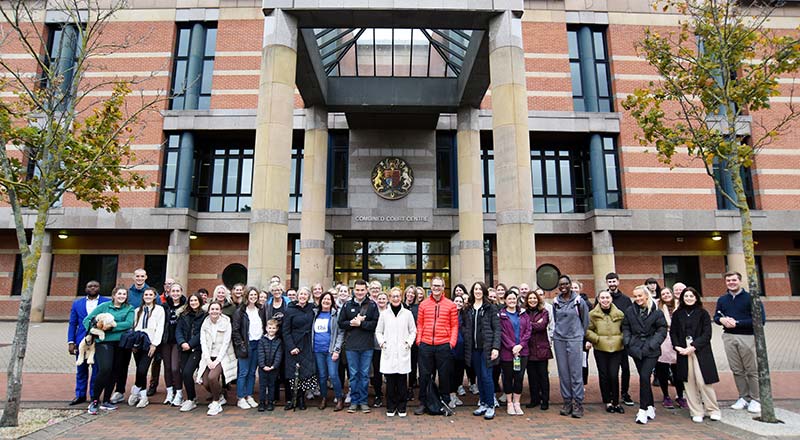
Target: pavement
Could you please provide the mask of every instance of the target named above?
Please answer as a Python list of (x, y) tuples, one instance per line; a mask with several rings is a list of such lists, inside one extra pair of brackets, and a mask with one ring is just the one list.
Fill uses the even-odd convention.
[[(607, 414), (600, 401), (596, 375), (590, 376), (586, 399), (586, 416), (581, 420), (558, 416), (559, 399), (555, 364), (551, 364), (551, 410), (525, 409), (525, 416), (510, 417), (500, 410), (495, 420), (487, 421), (471, 415), (476, 398), (470, 394), (464, 397), (465, 406), (457, 409), (454, 417), (412, 416), (410, 407), (408, 419), (387, 418), (379, 407), (370, 414), (333, 413), (331, 409), (319, 411), (312, 400), (307, 411), (286, 412), (280, 407), (273, 413), (240, 410), (230, 403), (219, 417), (206, 417), (204, 404), (189, 414), (159, 404), (164, 394), (163, 381), (151, 405), (142, 410), (124, 406), (110, 414), (75, 418), (66, 425), (53, 426), (32, 436), (32, 438), (87, 438), (104, 437), (119, 440), (132, 438), (167, 439), (203, 436), (215, 432), (229, 438), (267, 437), (272, 438), (363, 438), (378, 439), (411, 436), (416, 439), (433, 438), (464, 439), (482, 438), (615, 439), (639, 438), (682, 439), (740, 439), (771, 438), (769, 433), (756, 435), (742, 429), (748, 423), (729, 423), (736, 419), (751, 419), (745, 412), (725, 411), (723, 422), (693, 423), (685, 410), (666, 410), (657, 403), (657, 418), (644, 426), (633, 423), (636, 407), (628, 407), (625, 415)], [(23, 407), (64, 408), (73, 395), (74, 381), (74, 362), (66, 349), (66, 323), (45, 323), (31, 326), (23, 380)], [(766, 328), (773, 392), (777, 407), (797, 415), (800, 408), (800, 321), (769, 322)], [(735, 388), (722, 347), (719, 328), (715, 326), (712, 342), (721, 380), (715, 387), (721, 405), (729, 405), (737, 397)], [(7, 346), (13, 339), (14, 322), (0, 322), (0, 366), (7, 365), (11, 349)], [(636, 401), (638, 392), (638, 378), (633, 367), (631, 390)], [(661, 391), (654, 387), (655, 399), (660, 403)], [(206, 396), (198, 386), (199, 402), (203, 402)], [(597, 372), (592, 359), (590, 365), (591, 373)], [(800, 438), (800, 428), (796, 437), (784, 436), (779, 438)], [(6, 380), (5, 374), (0, 374), (0, 380)]]

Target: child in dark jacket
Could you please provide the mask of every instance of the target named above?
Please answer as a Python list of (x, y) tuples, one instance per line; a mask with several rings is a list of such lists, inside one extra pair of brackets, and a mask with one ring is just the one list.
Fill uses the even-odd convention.
[[(277, 337), (278, 325), (278, 321), (274, 319), (270, 319), (266, 325), (266, 334), (259, 340), (258, 349), (259, 394), (259, 400), (258, 412), (274, 410), (275, 393), (278, 375), (278, 369), (282, 362), (283, 354), (282, 341)], [(267, 399), (267, 388), (269, 393)]]

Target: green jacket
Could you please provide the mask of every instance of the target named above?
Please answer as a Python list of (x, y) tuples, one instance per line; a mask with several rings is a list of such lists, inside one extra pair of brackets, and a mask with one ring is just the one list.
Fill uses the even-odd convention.
[(98, 339), (99, 342), (119, 342), (122, 333), (134, 327), (134, 308), (127, 303), (119, 307), (113, 306), (113, 301), (108, 301), (97, 306), (84, 320), (83, 325), (88, 330), (90, 328), (92, 319), (100, 313), (109, 313), (113, 315), (116, 323), (116, 327), (109, 331), (105, 331), (105, 339)]
[(615, 352), (623, 350), (624, 346), (623, 339), (622, 325), (624, 318), (624, 313), (612, 304), (610, 312), (607, 314), (603, 312), (598, 304), (589, 312), (589, 326), (587, 330), (586, 339), (590, 342), (596, 350), (604, 352)]

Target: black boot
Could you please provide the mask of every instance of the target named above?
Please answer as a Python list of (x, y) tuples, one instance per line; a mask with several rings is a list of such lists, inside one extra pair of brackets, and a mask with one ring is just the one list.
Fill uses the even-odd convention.
[(298, 409), (302, 410), (306, 410), (307, 409), (305, 401), (305, 396), (301, 394), (301, 395), (298, 396)]

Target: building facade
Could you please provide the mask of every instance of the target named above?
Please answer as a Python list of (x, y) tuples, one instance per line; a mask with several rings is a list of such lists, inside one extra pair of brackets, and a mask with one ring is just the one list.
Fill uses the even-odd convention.
[[(95, 211), (67, 195), (53, 211), (34, 296), (34, 318), (63, 319), (89, 279), (99, 279), (106, 294), (115, 284), (131, 285), (133, 270), (143, 267), (156, 288), (169, 276), (193, 290), (244, 281), (261, 287), (275, 274), (292, 286), (376, 278), (386, 285), (428, 285), (432, 276), (444, 276), (448, 286), (480, 280), (514, 285), (563, 272), (582, 282), (589, 294), (603, 287), (606, 272), (618, 271), (624, 292), (652, 276), (665, 286), (680, 280), (712, 298), (724, 291), (722, 274), (729, 269), (745, 272), (739, 216), (718, 193), (702, 164), (679, 151), (673, 170), (659, 162), (653, 150), (638, 145), (636, 124), (619, 105), (626, 96), (657, 77), (635, 46), (647, 27), (676, 28), (680, 16), (654, 11), (647, 1), (432, 0), (229, 0), (132, 1), (106, 28), (107, 35), (137, 37), (138, 45), (98, 59), (89, 72), (96, 77), (149, 78), (139, 86), (148, 94), (168, 92), (173, 96), (139, 126), (133, 147), (140, 163), (134, 169), (155, 184), (151, 189), (119, 193), (122, 209), (116, 213)], [(759, 276), (769, 317), (800, 318), (800, 155), (800, 126), (762, 151), (745, 177), (752, 205)], [(9, 207), (0, 206), (0, 316), (15, 316), (21, 287), (21, 268)], [(769, 23), (781, 32), (795, 32), (800, 7), (787, 1)], [(68, 32), (56, 11), (46, 11), (40, 27), (51, 35), (50, 51), (61, 50), (58, 35)], [(773, 109), (751, 117), (767, 117), (789, 103), (793, 78), (781, 78), (782, 95), (772, 98)], [(759, 125), (747, 124), (746, 135)]]

